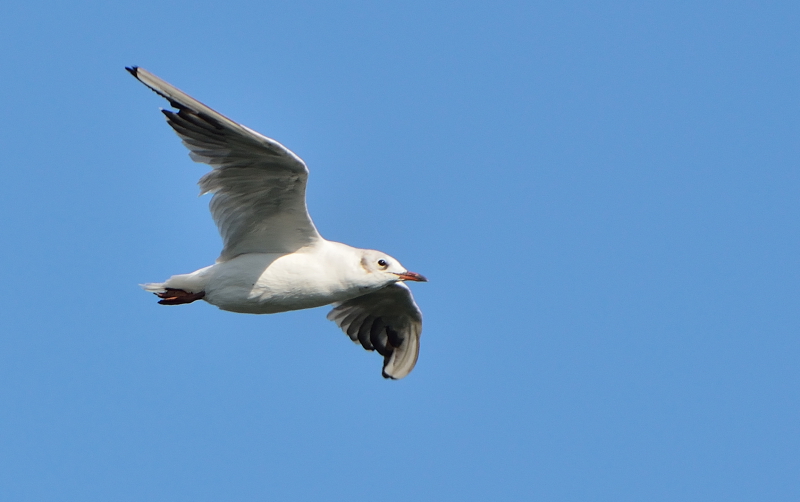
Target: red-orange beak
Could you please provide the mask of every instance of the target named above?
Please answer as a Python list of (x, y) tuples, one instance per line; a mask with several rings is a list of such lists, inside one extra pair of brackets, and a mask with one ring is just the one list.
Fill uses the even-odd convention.
[(399, 274), (395, 274), (402, 280), (414, 281), (419, 282), (428, 282), (426, 278), (420, 274), (413, 272), (407, 272)]

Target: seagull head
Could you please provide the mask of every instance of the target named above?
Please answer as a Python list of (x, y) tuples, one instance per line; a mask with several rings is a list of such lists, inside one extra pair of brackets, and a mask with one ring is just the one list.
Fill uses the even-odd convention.
[(394, 258), (382, 252), (370, 250), (364, 250), (361, 261), (361, 266), (373, 280), (383, 286), (400, 281), (406, 281), (427, 282), (426, 278), (420, 274), (409, 271), (404, 267)]

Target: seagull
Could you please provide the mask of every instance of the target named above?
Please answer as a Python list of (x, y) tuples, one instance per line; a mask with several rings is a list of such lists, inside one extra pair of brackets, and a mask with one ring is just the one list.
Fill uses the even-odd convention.
[(280, 143), (226, 117), (140, 67), (125, 67), (135, 78), (168, 101), (176, 111), (161, 109), (168, 122), (188, 149), (191, 159), (212, 167), (199, 181), (201, 195), (211, 193), (210, 210), (223, 241), (222, 252), (214, 264), (191, 273), (174, 275), (162, 283), (143, 284), (142, 288), (157, 295), (162, 305), (178, 305), (203, 300), (223, 310), (240, 313), (266, 314), (333, 305), (327, 317), (364, 349), (377, 352), (384, 357), (382, 374), (385, 379), (401, 379), (411, 372), (417, 362), (422, 324), (422, 315), (405, 281), (427, 282), (426, 278), (405, 268), (394, 258), (379, 251), (357, 248), (325, 239), (319, 234), (308, 213), (305, 198), (308, 169), (303, 160)]

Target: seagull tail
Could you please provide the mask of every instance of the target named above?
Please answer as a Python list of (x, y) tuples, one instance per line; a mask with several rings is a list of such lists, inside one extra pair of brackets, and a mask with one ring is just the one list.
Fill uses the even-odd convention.
[(166, 290), (165, 283), (147, 283), (143, 284), (140, 284), (140, 287), (146, 291), (156, 294), (165, 292)]
[(205, 298), (205, 292), (201, 291), (196, 293), (190, 292), (180, 289), (166, 287), (165, 283), (147, 283), (140, 286), (145, 290), (153, 293), (161, 299), (158, 303), (164, 305), (178, 305), (190, 303)]
[(161, 299), (158, 303), (165, 305), (176, 305), (189, 303), (205, 298), (205, 289), (208, 271), (214, 266), (209, 266), (189, 274), (181, 274), (173, 276), (163, 283), (148, 283), (140, 285), (144, 290), (153, 293)]

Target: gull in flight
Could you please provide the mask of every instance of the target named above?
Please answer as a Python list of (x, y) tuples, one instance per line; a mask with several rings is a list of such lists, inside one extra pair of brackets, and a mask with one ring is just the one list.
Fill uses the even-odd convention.
[(215, 264), (188, 274), (174, 275), (162, 283), (144, 284), (143, 288), (157, 295), (162, 305), (177, 305), (203, 300), (223, 310), (240, 313), (265, 314), (310, 308), (334, 304), (328, 315), (352, 340), (370, 351), (376, 350), (384, 359), (382, 375), (386, 378), (399, 379), (408, 375), (417, 361), (422, 323), (421, 313), (405, 281), (427, 282), (422, 275), (409, 271), (394, 258), (382, 252), (357, 248), (324, 239), (318, 232), (307, 211), (305, 195), (308, 170), (304, 161), (283, 145), (227, 118), (142, 68), (134, 66), (126, 69), (142, 83), (167, 100), (176, 111), (162, 110), (169, 124), (182, 140), (193, 160), (210, 165), (212, 169), (199, 180), (201, 194), (211, 193), (210, 210), (223, 240), (223, 249)]

